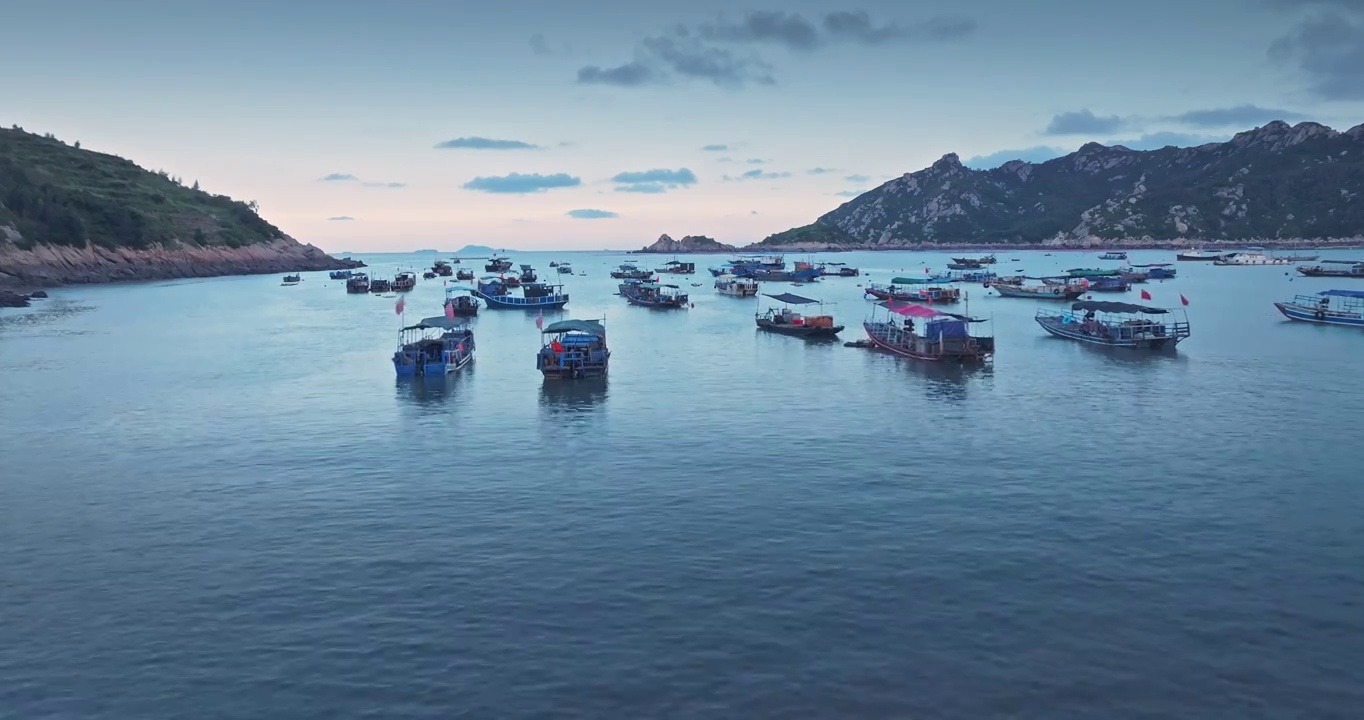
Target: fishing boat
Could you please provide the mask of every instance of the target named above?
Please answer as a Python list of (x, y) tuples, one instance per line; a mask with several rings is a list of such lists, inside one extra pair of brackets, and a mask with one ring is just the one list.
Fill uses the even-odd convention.
[(982, 267), (979, 263), (973, 261), (969, 263), (953, 262), (947, 264), (946, 267), (950, 270), (969, 270), (978, 269)]
[(1025, 298), (1071, 301), (1081, 297), (1087, 289), (1079, 283), (1067, 282), (1065, 278), (1036, 278), (1041, 284), (1030, 285), (1022, 282), (1016, 283), (1007, 283), (995, 282), (988, 285), (1002, 297)]
[(995, 273), (990, 271), (977, 269), (958, 272), (947, 272), (948, 282), (977, 282), (984, 283), (992, 281), (999, 276)]
[(288, 275), (284, 276), (281, 284), (287, 286), (298, 285), (302, 279), (300, 275), (294, 274), (296, 275)]
[(921, 277), (917, 276), (895, 277), (891, 279), (891, 283), (897, 285), (930, 285), (944, 283), (949, 283), (953, 281), (951, 274), (926, 274)]
[(1171, 263), (1156, 263), (1150, 264), (1133, 265), (1132, 268), (1139, 268), (1144, 271), (1149, 279), (1173, 279), (1176, 275), (1176, 269)]
[(391, 292), (391, 283), (387, 278), (371, 278), (369, 288), (370, 292), (374, 294), (379, 294)]
[(689, 302), (688, 294), (682, 293), (677, 285), (667, 284), (638, 282), (621, 285), (622, 294), (630, 304), (647, 307), (660, 308), (679, 308), (686, 307)]
[[(823, 302), (788, 293), (776, 295), (763, 294), (784, 304), (782, 308), (769, 308), (762, 312), (755, 314), (755, 320), (758, 328), (770, 332), (805, 338), (833, 338), (845, 328), (841, 325), (835, 325), (832, 316), (822, 314)], [(805, 316), (791, 309), (790, 305), (806, 305), (818, 303), (821, 307), (821, 315)]]
[(835, 275), (841, 277), (858, 277), (862, 274), (858, 268), (849, 267), (842, 263), (827, 263), (824, 265), (836, 267), (836, 271), (825, 269), (823, 275)]
[(423, 272), (423, 278), (428, 280), (437, 278), (436, 272), (428, 270)]
[(355, 273), (346, 281), (346, 289), (347, 293), (356, 294), (363, 294), (370, 292), (370, 281), (366, 273)]
[[(569, 294), (553, 292), (549, 294), (529, 297), (516, 297), (511, 295), (507, 279), (499, 276), (492, 276), (481, 279), (471, 291), (474, 296), (483, 300), (489, 309), (554, 309), (563, 307), (569, 300)], [(549, 286), (557, 288), (561, 286)]]
[(1148, 271), (1130, 267), (1120, 267), (1118, 276), (1132, 284), (1144, 283), (1148, 281), (1149, 275)]
[(469, 317), (476, 316), (481, 305), (478, 300), (472, 294), (471, 288), (455, 285), (446, 287), (445, 292), (446, 298), (444, 304), (446, 314), (458, 317)]
[(506, 286), (512, 288), (516, 288), (521, 286), (520, 276), (514, 273), (513, 274), (500, 276)]
[(1234, 253), (1213, 261), (1213, 265), (1224, 266), (1254, 266), (1277, 265), (1287, 265), (1293, 262), (1287, 258), (1269, 255), (1264, 252), (1262, 248), (1249, 248), (1245, 251)]
[(485, 266), (485, 271), (492, 273), (502, 273), (511, 270), (513, 263), (508, 259), (494, 255)]
[(473, 280), (475, 276), (474, 270), (462, 268), (457, 271), (456, 272), (455, 276), (457, 280)]
[(1109, 251), (1100, 255), (1098, 259), (1105, 260), (1127, 260), (1128, 256), (1126, 252), (1118, 251)]
[(1086, 290), (1092, 292), (1126, 292), (1130, 290), (1130, 284), (1128, 280), (1120, 276), (1100, 276), (1088, 280), (1089, 284), (1086, 286)]
[(536, 367), (546, 379), (573, 379), (606, 376), (608, 369), (610, 352), (607, 346), (604, 321), (588, 320), (561, 320), (542, 328), (542, 336), (546, 339), (536, 356)]
[(821, 273), (817, 268), (811, 267), (790, 270), (754, 268), (746, 272), (739, 270), (734, 274), (744, 277), (749, 277), (758, 281), (777, 282), (814, 282), (820, 277)]
[(472, 361), (475, 345), (473, 331), (457, 321), (441, 316), (424, 319), (418, 323), (401, 329), (398, 348), (392, 358), (396, 374), (400, 377), (435, 376), (457, 371)]
[[(918, 360), (960, 362), (984, 362), (994, 355), (995, 343), (992, 335), (971, 335), (971, 325), (986, 321), (968, 316), (942, 312), (929, 307), (914, 305), (903, 305), (890, 301), (876, 305), (889, 311), (886, 319), (878, 319), (876, 312), (862, 324), (870, 342), (876, 348)], [(914, 318), (919, 318), (925, 324), (921, 333), (916, 330)], [(897, 322), (892, 315), (897, 315), (905, 318), (903, 322)]]
[(1226, 257), (1229, 253), (1206, 251), (1199, 249), (1195, 249), (1184, 252), (1178, 253), (1176, 257), (1177, 261), (1215, 261)]
[(1183, 310), (1160, 308), (1120, 302), (1080, 301), (1072, 304), (1070, 310), (1057, 313), (1052, 310), (1039, 310), (1034, 318), (1044, 330), (1054, 336), (1097, 345), (1149, 350), (1172, 349), (1180, 341), (1190, 336), (1190, 326)]
[(448, 277), (453, 274), (453, 269), (449, 263), (443, 260), (438, 260), (433, 263), (431, 270), (434, 274), (439, 276)]
[(557, 264), (556, 269), (557, 273), (562, 274), (573, 274), (573, 269), (569, 263)]
[[(1297, 272), (1308, 277), (1345, 277), (1364, 278), (1364, 261), (1358, 260), (1327, 260), (1316, 266), (1304, 266), (1296, 268)], [(1327, 267), (1328, 263), (1333, 267)]]
[(1291, 320), (1320, 324), (1364, 327), (1364, 291), (1348, 290), (1326, 290), (1313, 295), (1298, 295), (1290, 302), (1277, 302), (1273, 305), (1286, 317)]
[(695, 274), (695, 263), (683, 262), (674, 259), (664, 264), (664, 266), (655, 270), (656, 273), (665, 274)]
[(639, 268), (633, 263), (623, 263), (614, 270), (610, 271), (610, 277), (614, 279), (631, 279), (646, 280), (653, 276), (649, 270)]
[(969, 264), (977, 266), (991, 264), (995, 264), (997, 260), (995, 255), (991, 254), (980, 258), (963, 258), (955, 257), (950, 259), (955, 263), (962, 264)]
[(1066, 271), (1069, 276), (1075, 278), (1104, 277), (1120, 275), (1120, 271), (1113, 269), (1083, 268), (1073, 268)]
[(521, 271), (518, 278), (521, 283), (533, 283), (537, 281), (538, 277), (530, 264), (521, 264), (520, 267)]
[(1290, 262), (1311, 262), (1319, 260), (1319, 255), (1315, 254), (1309, 254), (1307, 255), (1289, 255), (1284, 257)]
[(391, 284), (391, 289), (395, 292), (405, 292), (410, 291), (415, 288), (417, 281), (416, 273), (408, 272), (400, 272), (395, 277)]
[(739, 297), (752, 297), (757, 295), (759, 291), (759, 285), (757, 281), (745, 278), (741, 278), (731, 275), (723, 275), (716, 279), (714, 286), (717, 291), (722, 294)]
[(961, 298), (961, 290), (954, 288), (933, 287), (919, 288), (902, 288), (892, 285), (868, 284), (864, 289), (864, 295), (873, 297), (881, 301), (890, 300), (901, 302), (925, 302), (931, 304), (949, 304), (958, 302)]
[(329, 278), (333, 280), (337, 280), (350, 279), (354, 273), (352, 270), (337, 270), (329, 272)]

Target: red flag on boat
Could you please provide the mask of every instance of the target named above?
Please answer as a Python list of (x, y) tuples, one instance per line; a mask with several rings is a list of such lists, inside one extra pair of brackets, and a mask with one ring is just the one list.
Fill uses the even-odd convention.
[(1147, 291), (1143, 289), (1140, 294), (1142, 299), (1148, 301), (1152, 299), (1151, 295)]
[(446, 318), (453, 322), (455, 319), (455, 313), (453, 304), (447, 302), (444, 309)]
[(404, 312), (405, 306), (405, 298), (400, 296), (395, 305), (395, 313), (400, 315)]
[(1189, 301), (1186, 297), (1181, 294), (1180, 293), (1180, 298), (1182, 305), (1187, 306), (1189, 305)]
[(543, 329), (544, 322), (543, 313), (542, 309), (537, 316), (536, 323), (537, 329)]
[(925, 274), (929, 274), (930, 273), (930, 269), (926, 267), (924, 269)]

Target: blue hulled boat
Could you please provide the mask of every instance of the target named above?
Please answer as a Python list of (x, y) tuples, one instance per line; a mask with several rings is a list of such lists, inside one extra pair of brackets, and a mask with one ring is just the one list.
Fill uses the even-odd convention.
[(472, 360), (475, 347), (473, 332), (458, 321), (453, 321), (443, 316), (423, 319), (420, 323), (400, 329), (399, 346), (392, 357), (396, 374), (400, 377), (441, 375), (459, 370)]
[(606, 376), (608, 369), (610, 352), (607, 346), (604, 321), (588, 320), (562, 320), (551, 324), (541, 330), (546, 340), (536, 356), (536, 367), (546, 379), (573, 379)]
[(1364, 291), (1350, 290), (1326, 290), (1314, 295), (1298, 295), (1292, 301), (1274, 303), (1275, 307), (1286, 317), (1291, 320), (1321, 324), (1364, 327)]
[(522, 298), (513, 296), (505, 278), (493, 276), (482, 278), (471, 291), (474, 296), (484, 300), (489, 309), (554, 309), (564, 307), (569, 301), (569, 294), (556, 291), (563, 286), (538, 283), (524, 285)]
[(1156, 263), (1154, 264), (1148, 264), (1134, 265), (1131, 267), (1143, 269), (1149, 279), (1173, 279), (1176, 275), (1176, 269), (1172, 264), (1166, 263)]
[(1048, 333), (1055, 336), (1103, 346), (1153, 350), (1172, 349), (1182, 340), (1190, 336), (1190, 326), (1182, 310), (1159, 308), (1119, 302), (1082, 301), (1072, 303), (1070, 311), (1039, 310), (1034, 319)]
[(1130, 290), (1130, 283), (1127, 278), (1120, 276), (1100, 276), (1089, 279), (1089, 284), (1086, 289), (1092, 292), (1125, 292)]

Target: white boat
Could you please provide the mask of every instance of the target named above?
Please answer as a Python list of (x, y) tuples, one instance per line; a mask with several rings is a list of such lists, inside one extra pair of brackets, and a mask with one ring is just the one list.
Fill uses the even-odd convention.
[(1207, 251), (1199, 249), (1195, 249), (1177, 254), (1177, 260), (1182, 261), (1214, 261), (1226, 257), (1229, 253)]
[(1272, 256), (1265, 253), (1260, 248), (1253, 248), (1243, 252), (1239, 252), (1213, 261), (1213, 265), (1226, 266), (1250, 266), (1273, 265), (1288, 265), (1295, 262), (1289, 258)]
[(759, 285), (757, 281), (750, 278), (742, 278), (727, 274), (719, 277), (714, 284), (716, 290), (722, 294), (740, 297), (757, 296), (759, 289)]

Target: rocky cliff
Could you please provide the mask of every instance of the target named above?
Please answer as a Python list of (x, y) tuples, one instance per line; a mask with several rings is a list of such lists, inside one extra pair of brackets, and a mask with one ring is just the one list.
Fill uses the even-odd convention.
[(671, 254), (717, 252), (729, 252), (735, 250), (734, 246), (721, 243), (711, 238), (703, 236), (686, 236), (679, 240), (674, 240), (668, 234), (663, 234), (656, 242), (636, 252), (647, 253), (666, 253)]
[(278, 273), (363, 267), (359, 261), (334, 258), (312, 245), (305, 245), (285, 236), (272, 241), (235, 248), (223, 246), (205, 246), (157, 247), (144, 249), (108, 248), (92, 245), (80, 248), (60, 245), (36, 245), (27, 250), (7, 239), (0, 240), (0, 286), (17, 287), (46, 287), (62, 284), (201, 277), (242, 274)]
[(1238, 134), (1226, 143), (1146, 151), (1089, 143), (1070, 155), (1037, 164), (1014, 160), (990, 171), (963, 167), (956, 154), (947, 154), (928, 168), (898, 177), (821, 216), (814, 224), (771, 236), (756, 247), (818, 245), (837, 248), (883, 248), (973, 244), (1066, 245), (1256, 240), (1268, 243), (1305, 240), (1355, 238), (1364, 233), (1364, 124), (1341, 133), (1316, 123), (1287, 124), (1278, 121)]

